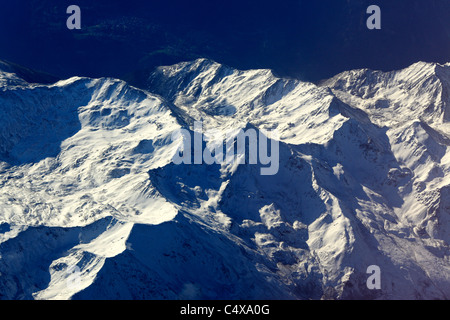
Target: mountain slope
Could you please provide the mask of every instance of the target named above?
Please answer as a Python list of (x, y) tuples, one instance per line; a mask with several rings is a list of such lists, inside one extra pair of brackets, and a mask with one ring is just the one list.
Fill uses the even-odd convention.
[[(115, 79), (73, 78), (50, 85), (32, 84), (8, 71), (0, 73), (1, 126), (0, 133), (0, 298), (7, 299), (407, 299), (446, 299), (450, 296), (449, 229), (449, 129), (448, 122), (450, 65), (418, 63), (406, 69), (388, 73), (366, 70), (356, 70), (343, 73), (318, 85), (277, 77), (269, 70), (241, 71), (204, 59), (159, 68), (149, 77), (147, 91), (137, 89)], [(225, 164), (176, 164), (171, 160), (181, 144), (171, 136), (182, 128), (194, 135), (195, 121), (202, 121), (204, 130), (219, 133), (240, 129), (265, 133), (277, 129), (280, 153), (276, 175), (261, 175), (262, 164), (232, 166)], [(370, 264), (381, 268), (382, 290), (369, 290), (366, 284)], [(218, 134), (209, 137), (205, 144), (222, 143)]]
[[(248, 177), (256, 175), (245, 173), (240, 180), (238, 175), (245, 167), (237, 171), (228, 184), (220, 209), (248, 216), (247, 209), (252, 211), (252, 224), (262, 223), (258, 211), (266, 205), (273, 206), (283, 222), (299, 222), (306, 225), (307, 250), (319, 257), (315, 264), (321, 266), (324, 287), (344, 287), (340, 297), (368, 297), (381, 292), (370, 292), (365, 288), (366, 268), (372, 263), (380, 266), (392, 281), (384, 284), (390, 289), (381, 297), (448, 297), (449, 264), (447, 235), (449, 211), (440, 197), (448, 184), (448, 129), (447, 115), (450, 66), (420, 63), (400, 71), (385, 73), (367, 70), (357, 70), (344, 73), (317, 86), (293, 80), (278, 79), (268, 70), (237, 71), (207, 60), (199, 60), (171, 67), (160, 67), (149, 79), (149, 89), (167, 98), (192, 118), (203, 121), (204, 126), (224, 129), (249, 123), (261, 129), (277, 128), (280, 132), (281, 150), (280, 172), (274, 178), (255, 177), (262, 183), (249, 185)], [(415, 280), (405, 280), (402, 269), (406, 261), (411, 263)], [(297, 175), (291, 167), (306, 167), (309, 176)], [(213, 113), (224, 106), (236, 110), (233, 114)], [(414, 289), (417, 283), (426, 283), (426, 292)], [(285, 244), (289, 242), (278, 235), (277, 240)], [(238, 232), (249, 225), (247, 221), (241, 225)], [(293, 263), (290, 270), (296, 270), (299, 264)], [(286, 184), (285, 192), (277, 179)], [(430, 280), (430, 273), (440, 281)]]

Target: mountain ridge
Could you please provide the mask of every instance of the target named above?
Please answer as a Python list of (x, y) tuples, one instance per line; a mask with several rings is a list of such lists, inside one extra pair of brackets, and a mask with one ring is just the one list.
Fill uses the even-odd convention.
[[(3, 122), (0, 143), (2, 154), (0, 176), (0, 290), (3, 299), (359, 299), (446, 299), (450, 296), (449, 233), (450, 223), (448, 202), (450, 161), (448, 120), (446, 116), (449, 64), (441, 66), (423, 63), (390, 73), (351, 70), (319, 84), (279, 78), (269, 70), (238, 70), (204, 59), (158, 68), (150, 77), (144, 91), (114, 79), (71, 78), (50, 85), (30, 84), (11, 73), (0, 73)], [(273, 176), (260, 176), (260, 165), (174, 165), (171, 158), (181, 145), (171, 135), (181, 128), (193, 133), (195, 121), (202, 121), (205, 130), (253, 129), (259, 131), (279, 130), (279, 172)], [(369, 290), (366, 285), (369, 265), (379, 265), (382, 273), (382, 290)], [(38, 274), (26, 268), (39, 260)], [(79, 282), (70, 286), (75, 265)], [(28, 238), (43, 239), (28, 247)]]

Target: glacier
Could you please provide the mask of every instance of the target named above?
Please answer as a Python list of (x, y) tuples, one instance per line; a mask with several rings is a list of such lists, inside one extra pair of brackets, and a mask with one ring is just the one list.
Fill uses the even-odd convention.
[[(450, 65), (419, 62), (405, 69), (387, 72), (365, 69), (348, 71), (318, 83), (278, 77), (270, 70), (238, 70), (207, 59), (199, 59), (170, 66), (161, 66), (149, 75), (144, 88), (136, 88), (119, 79), (75, 77), (50, 84), (27, 81), (2, 62), (0, 71), (0, 299), (152, 299), (315, 299), (448, 299), (450, 295)], [(180, 143), (171, 139), (173, 133), (181, 129), (193, 132), (195, 121), (201, 121), (206, 130), (226, 131), (249, 128), (264, 132), (276, 129), (279, 133), (279, 170), (275, 176), (260, 175), (261, 165), (174, 164), (172, 158)], [(381, 290), (371, 290), (366, 285), (367, 267), (378, 265), (381, 271)]]

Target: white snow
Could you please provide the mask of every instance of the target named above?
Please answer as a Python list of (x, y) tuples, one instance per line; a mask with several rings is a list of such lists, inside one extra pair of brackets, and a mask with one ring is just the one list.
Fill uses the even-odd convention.
[[(338, 298), (399, 299), (407, 298), (446, 299), (450, 296), (449, 232), (450, 228), (450, 99), (450, 64), (417, 63), (403, 70), (388, 72), (357, 70), (345, 72), (318, 85), (274, 76), (270, 70), (236, 70), (205, 59), (160, 68), (150, 76), (147, 91), (132, 87), (122, 81), (108, 78), (94, 79), (75, 77), (51, 85), (29, 84), (12, 73), (0, 71), (0, 299), (175, 299), (185, 297), (239, 299), (334, 299)], [(194, 121), (202, 120), (205, 131), (222, 133), (250, 127), (263, 131), (277, 130), (280, 134), (280, 170), (275, 176), (261, 176), (260, 165), (175, 165), (171, 159), (180, 142), (171, 140), (172, 133), (181, 128), (193, 130)], [(383, 289), (374, 292), (365, 287), (369, 265), (381, 266)]]

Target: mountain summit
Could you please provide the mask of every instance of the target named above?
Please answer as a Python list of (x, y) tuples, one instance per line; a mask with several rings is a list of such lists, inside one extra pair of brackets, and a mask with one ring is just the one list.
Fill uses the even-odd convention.
[[(145, 90), (133, 87), (122, 81), (110, 78), (94, 79), (76, 77), (50, 84), (30, 83), (9, 69), (0, 72), (0, 299), (448, 299), (450, 295), (449, 233), (450, 229), (450, 97), (450, 64), (417, 63), (405, 69), (391, 72), (352, 70), (316, 84), (278, 77), (270, 70), (237, 70), (206, 59), (157, 68), (148, 78)], [(196, 121), (201, 121), (205, 129), (220, 132), (251, 128), (258, 132), (279, 131), (279, 170), (274, 176), (260, 175), (260, 165), (192, 164), (173, 164), (172, 157), (181, 144), (172, 138), (175, 131), (184, 129), (194, 134)], [(369, 266), (379, 266), (381, 273), (381, 289), (370, 290), (367, 286)]]

